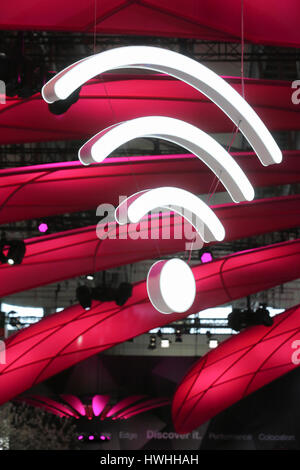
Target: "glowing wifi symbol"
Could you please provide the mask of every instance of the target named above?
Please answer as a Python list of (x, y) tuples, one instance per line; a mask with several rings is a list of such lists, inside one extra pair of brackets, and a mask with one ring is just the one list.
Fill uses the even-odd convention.
[[(268, 130), (255, 112), (243, 98), (223, 79), (200, 63), (175, 52), (159, 48), (144, 46), (129, 46), (106, 51), (86, 58), (68, 67), (51, 79), (42, 89), (43, 98), (49, 103), (66, 98), (87, 81), (96, 76), (109, 70), (127, 68), (148, 69), (168, 74), (190, 85), (205, 95), (221, 108), (238, 127), (254, 150), (263, 165), (282, 162), (282, 153)], [(254, 199), (254, 191), (247, 177), (230, 155), (211, 137), (191, 124), (165, 116), (148, 116), (116, 124), (102, 131), (90, 139), (79, 151), (79, 158), (83, 164), (87, 165), (94, 161), (101, 162), (119, 146), (137, 137), (154, 137), (164, 139), (179, 144), (199, 157), (216, 174), (235, 202)], [(201, 237), (207, 241), (224, 239), (225, 233), (223, 226), (207, 205), (190, 193), (178, 188), (159, 188), (154, 190), (142, 191), (127, 199), (126, 221), (137, 222), (150, 210), (165, 205), (175, 210), (177, 205), (194, 210), (197, 219), (203, 224), (203, 231), (197, 223), (195, 227)], [(182, 312), (188, 310), (194, 301), (196, 290), (194, 277), (188, 265), (183, 260), (174, 259), (167, 261), (159, 261), (150, 268), (147, 279), (147, 287), (150, 301), (161, 313)], [(121, 223), (125, 222), (119, 217), (120, 207), (116, 211), (116, 219)]]

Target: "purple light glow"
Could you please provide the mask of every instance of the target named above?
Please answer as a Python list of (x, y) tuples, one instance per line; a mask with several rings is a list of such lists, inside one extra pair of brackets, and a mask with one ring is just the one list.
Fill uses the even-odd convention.
[(45, 233), (48, 229), (48, 225), (45, 223), (41, 223), (38, 228), (41, 233)]
[(211, 262), (213, 259), (212, 254), (210, 252), (206, 252), (201, 255), (201, 262), (204, 263)]
[(83, 435), (79, 435), (78, 438), (78, 440), (83, 440), (84, 436)]
[(94, 436), (92, 435), (90, 435), (89, 438), (89, 440), (94, 440)]
[(110, 395), (95, 395), (93, 398), (92, 402), (92, 406), (93, 412), (96, 417), (100, 415), (104, 409), (108, 402), (110, 397), (108, 396)]
[(100, 438), (101, 440), (105, 440), (107, 438), (103, 435), (101, 435)]

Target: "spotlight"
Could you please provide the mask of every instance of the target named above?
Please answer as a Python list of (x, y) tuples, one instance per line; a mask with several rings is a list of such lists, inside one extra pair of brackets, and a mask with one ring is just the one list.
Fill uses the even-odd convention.
[(212, 349), (216, 348), (218, 345), (218, 340), (214, 339), (210, 339), (209, 342), (209, 348)]
[(239, 331), (247, 326), (246, 316), (246, 312), (240, 309), (234, 308), (230, 314), (228, 316), (228, 327), (235, 331)]
[(150, 341), (148, 347), (149, 350), (153, 350), (156, 349), (156, 337), (155, 335), (151, 335), (150, 337)]
[(115, 301), (118, 306), (123, 306), (131, 296), (132, 294), (133, 286), (129, 283), (124, 282), (120, 284), (116, 292)]
[(214, 339), (212, 334), (208, 331), (207, 330), (206, 335), (207, 339), (209, 348), (212, 349), (216, 348), (217, 347), (219, 343), (217, 339)]
[(251, 326), (257, 325), (272, 326), (274, 320), (270, 316), (268, 309), (266, 308), (266, 304), (260, 304), (256, 311), (249, 309), (233, 309), (231, 313), (228, 316), (228, 327), (236, 331), (240, 331), (245, 328)]
[(87, 438), (91, 441), (95, 439), (94, 435), (91, 435)]
[(212, 262), (211, 261), (213, 260), (212, 252), (207, 250), (205, 251), (200, 251), (199, 256), (200, 259), (202, 263)]
[(182, 342), (182, 334), (180, 329), (178, 328), (176, 328), (175, 333), (175, 342)]
[(25, 56), (23, 52), (23, 43), (22, 32), (17, 39), (15, 44), (11, 47), (8, 54), (0, 53), (0, 79), (4, 81), (6, 85), (6, 95), (10, 97), (18, 96), (21, 98), (27, 98), (39, 92), (46, 78), (45, 65), (42, 61), (33, 60)]
[(115, 300), (115, 289), (109, 287), (104, 284), (95, 287), (91, 289), (91, 295), (94, 300), (97, 300), (101, 302), (107, 302)]
[(273, 324), (273, 320), (270, 316), (269, 310), (267, 308), (266, 304), (260, 304), (258, 308), (255, 312), (254, 318), (257, 325), (258, 324), (262, 324), (266, 326), (272, 326)]
[(206, 331), (206, 336), (208, 340), (210, 340), (212, 336), (212, 334), (208, 331)]
[(76, 438), (80, 441), (82, 441), (84, 438), (84, 436), (82, 435), (80, 435)]
[(92, 274), (88, 274), (86, 277), (87, 280), (92, 280), (90, 281), (94, 280), (94, 275)]
[[(8, 250), (6, 258), (8, 264), (13, 265), (22, 263), (26, 251), (26, 247), (24, 241), (18, 240), (15, 240), (5, 243), (8, 247)], [(3, 250), (2, 253), (3, 255)]]
[(48, 104), (49, 111), (53, 114), (58, 115), (60, 115), (66, 113), (70, 107), (78, 101), (80, 93), (81, 87), (80, 87), (71, 94), (67, 99), (55, 101), (54, 103)]
[(48, 228), (48, 225), (45, 223), (41, 223), (38, 228), (41, 233), (43, 233), (47, 232)]
[(133, 288), (131, 284), (125, 282), (120, 284), (118, 288), (116, 289), (110, 286), (106, 286), (105, 284), (99, 285), (91, 290), (91, 294), (93, 299), (103, 302), (115, 301), (118, 306), (123, 306), (130, 297), (131, 297)]
[(105, 435), (101, 435), (99, 436), (101, 441), (106, 441), (111, 440), (111, 436), (107, 434)]
[[(0, 71), (1, 71), (0, 75), (0, 79), (6, 84), (6, 88), (9, 81), (12, 75), (15, 75), (16, 71), (15, 65), (13, 68), (12, 65), (13, 65), (6, 54), (2, 52), (0, 54)], [(6, 89), (6, 93), (7, 95), (7, 91)]]
[(19, 318), (17, 317), (13, 317), (9, 318), (9, 325), (15, 328), (19, 329), (22, 325)]
[(162, 338), (161, 341), (161, 348), (169, 348), (170, 346), (170, 340), (168, 339)]
[(90, 290), (87, 286), (78, 286), (76, 290), (76, 297), (81, 306), (85, 309), (88, 310), (91, 308), (92, 298)]

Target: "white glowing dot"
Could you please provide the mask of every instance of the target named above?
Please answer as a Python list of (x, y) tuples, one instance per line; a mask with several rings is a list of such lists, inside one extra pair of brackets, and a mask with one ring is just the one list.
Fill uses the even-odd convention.
[(196, 291), (196, 285), (193, 273), (187, 263), (182, 260), (175, 258), (167, 261), (158, 261), (150, 268), (147, 279), (147, 288), (150, 301), (155, 308), (162, 313), (167, 314), (175, 312), (180, 313), (187, 311), (192, 305), (195, 299)]

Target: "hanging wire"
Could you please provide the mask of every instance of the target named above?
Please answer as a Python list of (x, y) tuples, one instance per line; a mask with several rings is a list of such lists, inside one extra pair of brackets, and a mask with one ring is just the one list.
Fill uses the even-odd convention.
[[(241, 76), (242, 96), (245, 100), (245, 88), (244, 65), (244, 0), (241, 0)], [(221, 170), (219, 175), (214, 175), (213, 179), (208, 192), (208, 196), (207, 203), (209, 204), (217, 189), (219, 185), (222, 172)], [(239, 130), (239, 128), (241, 121), (239, 121), (238, 125), (234, 127), (233, 132), (232, 130), (231, 140), (227, 147), (227, 152), (230, 152)], [(189, 254), (187, 263), (190, 264), (193, 247), (196, 238), (195, 234), (195, 238), (191, 245), (191, 247), (189, 250)]]
[(93, 45), (94, 55), (96, 52), (96, 38), (97, 20), (97, 0), (94, 0), (94, 28), (93, 33), (94, 37), (93, 38)]
[[(125, 153), (125, 157), (129, 164), (130, 172), (136, 188), (136, 193), (141, 191), (136, 175), (134, 171), (128, 149), (127, 143), (124, 144)], [(117, 120), (116, 114), (109, 95), (106, 85), (105, 80), (101, 74), (100, 79), (104, 89), (105, 94), (111, 113), (113, 123), (116, 124)], [(97, 24), (96, 22), (97, 18), (96, 14), (97, 10), (97, 0), (94, 0), (94, 54), (96, 51), (96, 28)], [(96, 269), (96, 259), (102, 240), (99, 240), (95, 250), (93, 262), (94, 270)], [(159, 246), (158, 240), (154, 239), (155, 246), (158, 253), (159, 257), (161, 257), (161, 252)], [(158, 221), (158, 231), (159, 229), (160, 213), (159, 212)], [(149, 216), (148, 219), (149, 222)]]
[(241, 72), (242, 90), (242, 94), (243, 98), (245, 98), (245, 94), (244, 77), (244, 0), (241, 0)]

